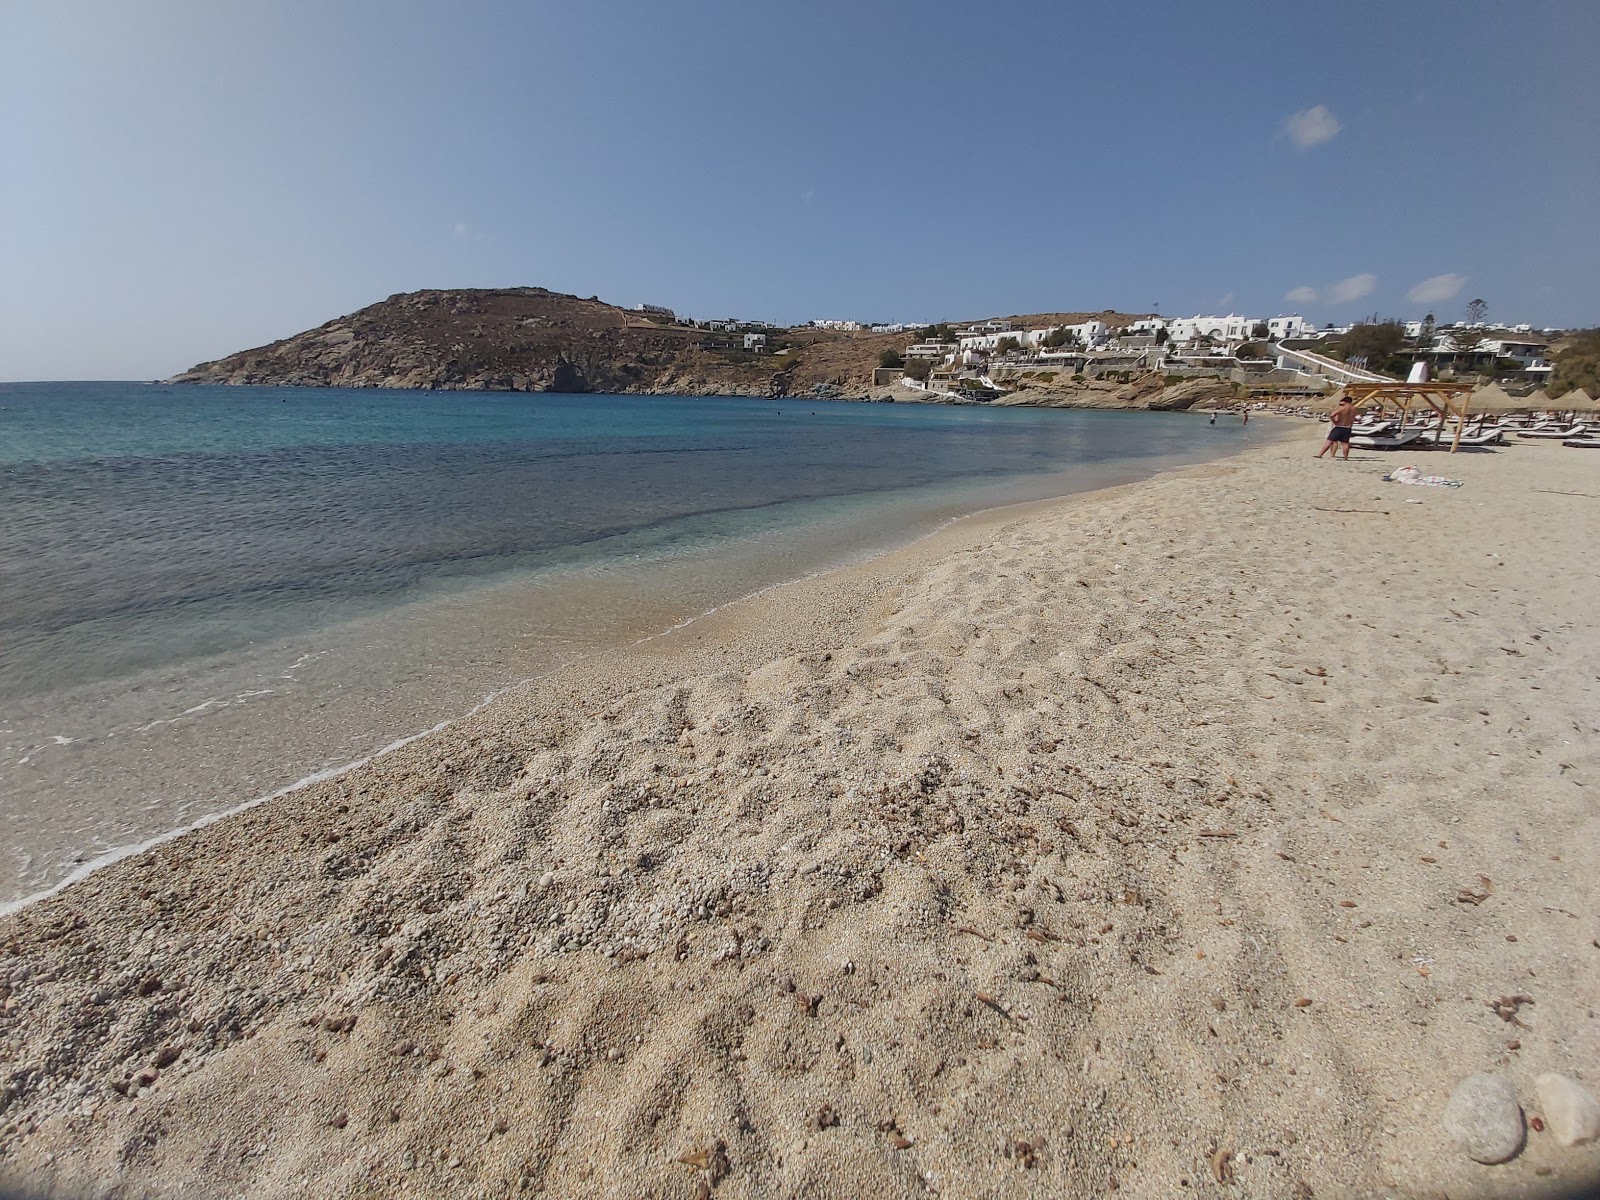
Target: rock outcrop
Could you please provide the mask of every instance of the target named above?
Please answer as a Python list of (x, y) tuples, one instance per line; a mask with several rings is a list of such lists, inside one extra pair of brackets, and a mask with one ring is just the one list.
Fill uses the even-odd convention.
[(1198, 405), (1231, 404), (1238, 401), (1240, 393), (1229, 380), (1220, 378), (1197, 378), (1170, 385), (1163, 375), (1152, 373), (1125, 383), (1110, 379), (1093, 379), (1055, 383), (1032, 383), (1002, 397), (998, 405), (1125, 410), (1186, 411)]
[(295, 336), (195, 366), (171, 380), (178, 383), (578, 392), (769, 395), (778, 371), (794, 392), (821, 384), (864, 391), (881, 350), (902, 344), (904, 337), (805, 329), (785, 335), (790, 354), (749, 354), (735, 335), (658, 321), (599, 301), (532, 288), (432, 291), (400, 294)]

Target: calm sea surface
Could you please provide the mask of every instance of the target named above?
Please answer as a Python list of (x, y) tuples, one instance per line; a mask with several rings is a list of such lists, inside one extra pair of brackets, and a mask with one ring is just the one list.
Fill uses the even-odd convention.
[(901, 544), (954, 516), (996, 504), (1097, 487), (1234, 450), (1253, 431), (1188, 416), (759, 400), (49, 383), (0, 385), (0, 836), (0, 905), (49, 887), (93, 859), (343, 763), (465, 710), (489, 693), (599, 647), (659, 630), (754, 589)]

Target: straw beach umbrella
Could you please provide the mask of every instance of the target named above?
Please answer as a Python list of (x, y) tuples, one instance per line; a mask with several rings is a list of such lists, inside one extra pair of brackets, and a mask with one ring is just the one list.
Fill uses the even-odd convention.
[(1469, 414), (1496, 415), (1527, 410), (1536, 406), (1531, 398), (1521, 398), (1513, 397), (1497, 384), (1490, 383), (1474, 390), (1467, 399), (1466, 409)]
[(1548, 406), (1554, 410), (1567, 412), (1592, 414), (1600, 411), (1600, 404), (1581, 387), (1565, 393), (1561, 396), (1548, 400)]

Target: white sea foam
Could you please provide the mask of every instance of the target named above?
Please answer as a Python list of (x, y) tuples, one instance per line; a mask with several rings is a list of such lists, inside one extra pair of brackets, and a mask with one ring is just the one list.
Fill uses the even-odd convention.
[(28, 896), (0, 903), (0, 917), (52, 896), (98, 870), (270, 801), (334, 778), (385, 756), (412, 742), (443, 730), (456, 721), (473, 715), (508, 688), (487, 697), (462, 717), (446, 720), (430, 728), (393, 741), (371, 754), (336, 767), (327, 768), (309, 775), (271, 793), (251, 799), (230, 808), (204, 816), (186, 825), (157, 835), (140, 842), (114, 847), (79, 865), (64, 878), (47, 889)]

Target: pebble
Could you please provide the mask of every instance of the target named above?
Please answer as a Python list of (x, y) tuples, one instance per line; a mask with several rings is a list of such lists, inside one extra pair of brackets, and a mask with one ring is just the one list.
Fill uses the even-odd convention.
[(1478, 1073), (1462, 1081), (1451, 1096), (1443, 1116), (1443, 1126), (1470, 1158), (1477, 1162), (1491, 1164), (1504, 1162), (1516, 1156), (1524, 1144), (1525, 1132), (1522, 1112), (1511, 1084), (1503, 1077), (1489, 1073)]
[(1543, 1073), (1534, 1082), (1548, 1129), (1562, 1146), (1574, 1146), (1600, 1137), (1600, 1101), (1579, 1084), (1559, 1074)]

